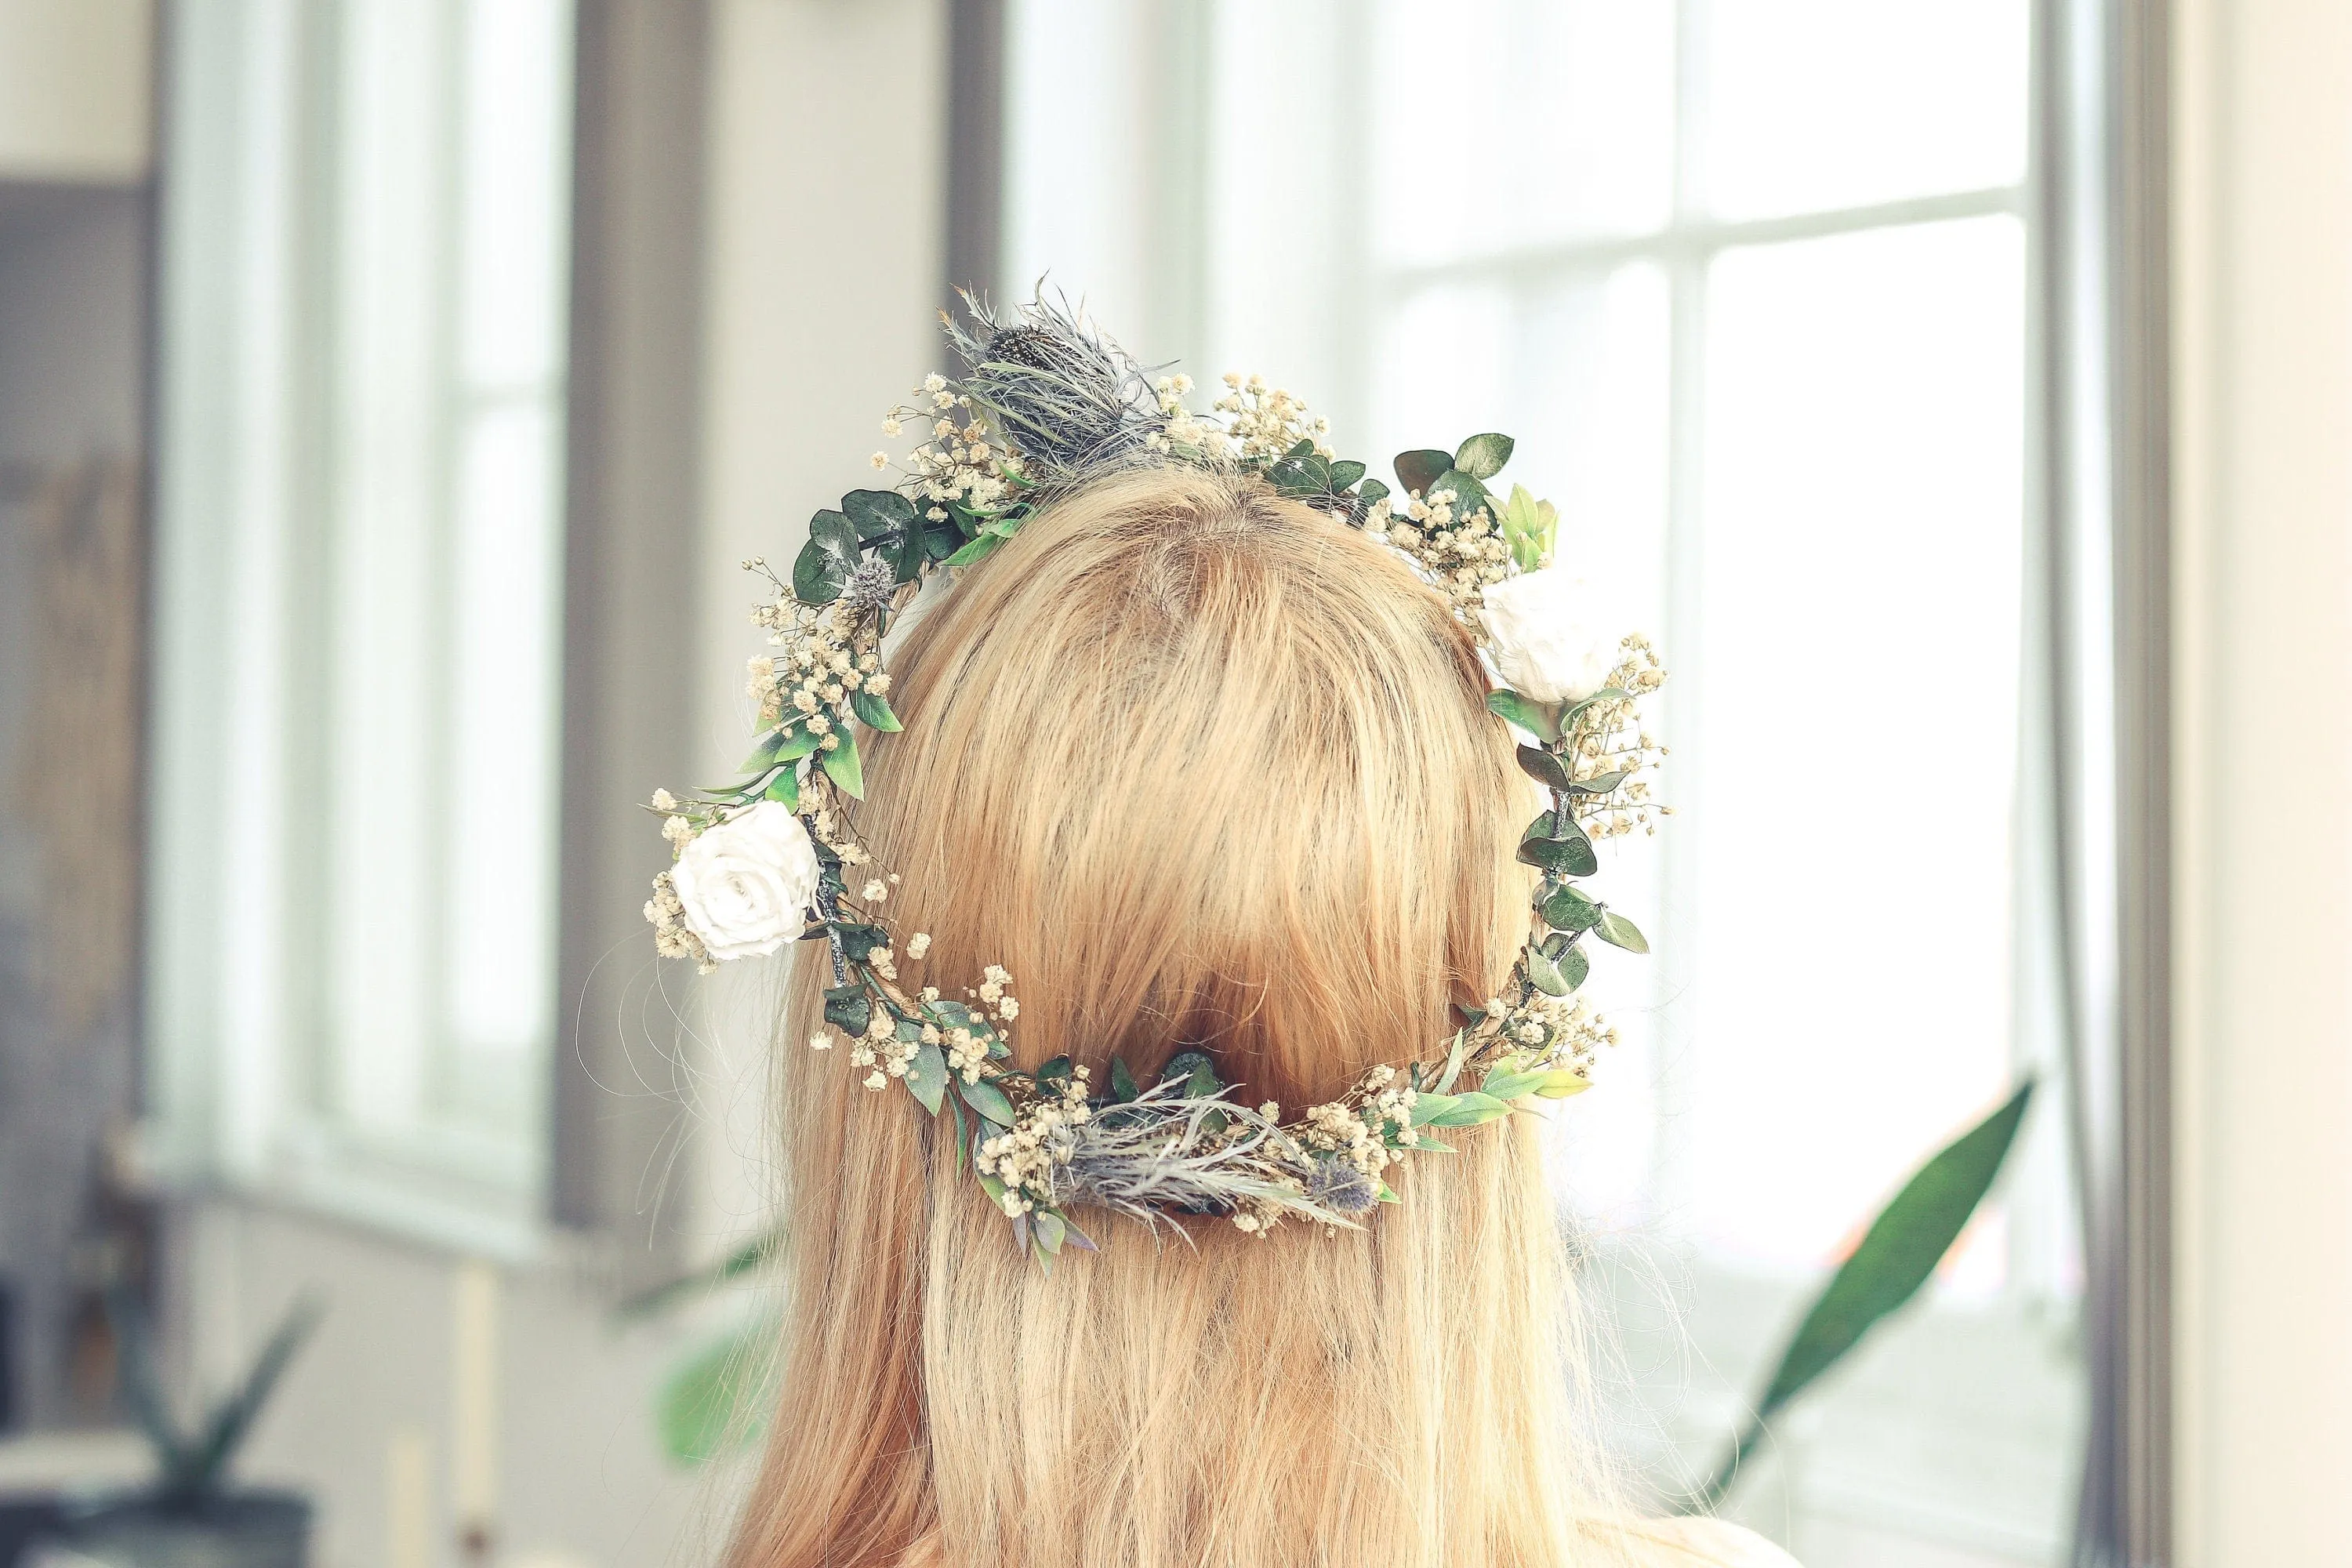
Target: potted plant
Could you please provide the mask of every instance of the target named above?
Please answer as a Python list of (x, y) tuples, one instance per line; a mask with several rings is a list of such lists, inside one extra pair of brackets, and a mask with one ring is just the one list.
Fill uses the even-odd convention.
[(228, 1474), (232, 1463), (283, 1373), (322, 1315), (318, 1303), (306, 1299), (293, 1304), (237, 1384), (187, 1430), (175, 1422), (157, 1383), (151, 1325), (128, 1292), (118, 1292), (108, 1303), (117, 1336), (125, 1397), (158, 1462), (156, 1480), (144, 1489), (67, 1507), (60, 1542), (79, 1557), (115, 1568), (305, 1568), (312, 1510), (308, 1499), (289, 1491), (234, 1487)]

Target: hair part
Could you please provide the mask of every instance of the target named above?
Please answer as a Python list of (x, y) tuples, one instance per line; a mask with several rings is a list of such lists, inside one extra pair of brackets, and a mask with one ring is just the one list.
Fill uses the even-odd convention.
[[(950, 1119), (927, 1120), (806, 1047), (829, 974), (804, 946), (781, 1037), (788, 1280), (781, 1400), (729, 1562), (738, 1568), (940, 1562), (957, 1568), (1259, 1568), (1553, 1564), (1596, 1560), (1614, 1493), (1582, 1430), (1571, 1288), (1529, 1118), (1466, 1131), (1396, 1179), (1406, 1198), (1350, 1233), (1295, 1222), (1261, 1239), (1204, 1218), (1176, 1240), (1097, 1209), (1073, 1214), (1104, 1250), (1065, 1249), (1050, 1279), (1011, 1242), (1003, 1217), (959, 1168)], [(901, 731), (873, 744), (861, 826), (880, 858), (903, 871), (893, 918), (934, 941), (909, 977), (955, 994), (995, 962), (1019, 984), (1018, 1066), (1068, 1054), (1104, 1083), (1114, 1054), (1144, 1083), (1178, 1050), (1206, 1048), (1246, 1104), (1329, 1100), (1376, 1063), (1426, 1059), (1450, 1033), (1449, 1004), (1484, 998), (1523, 939), (1528, 876), (1511, 858), (1531, 797), (1491, 716), (1475, 645), (1439, 596), (1373, 542), (1248, 478), (1173, 467), (1120, 474), (1047, 507), (906, 634)]]

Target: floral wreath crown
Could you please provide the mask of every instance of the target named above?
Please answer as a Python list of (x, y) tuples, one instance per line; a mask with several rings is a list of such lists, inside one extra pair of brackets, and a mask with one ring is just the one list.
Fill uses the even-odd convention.
[[(1575, 994), (1590, 970), (1584, 937), (1641, 953), (1648, 945), (1636, 927), (1580, 886), (1599, 869), (1594, 841), (1655, 826), (1645, 772), (1664, 753), (1639, 726), (1635, 703), (1665, 678), (1643, 637), (1599, 637), (1590, 585), (1552, 563), (1556, 510), (1516, 485), (1506, 500), (1488, 488), (1514, 447), (1496, 433), (1394, 459), (1404, 500), (1326, 445), (1328, 424), (1258, 376), (1230, 375), (1209, 416), (1188, 410), (1189, 377), (1149, 378), (1138, 363), (1066, 306), (1038, 300), (1001, 318), (967, 296), (971, 321), (945, 323), (961, 375), (932, 375), (881, 426), (886, 437), (923, 429), (895, 489), (855, 490), (814, 516), (788, 582), (755, 558), (775, 592), (752, 616), (779, 652), (749, 662), (762, 728), (738, 784), (684, 802), (661, 790), (651, 799), (676, 855), (645, 909), (662, 955), (693, 959), (702, 972), (805, 938), (827, 943), (832, 975), (814, 1049), (844, 1040), (869, 1090), (901, 1082), (928, 1113), (952, 1119), (954, 1152), (1011, 1220), (1015, 1242), (1047, 1269), (1065, 1245), (1094, 1249), (1069, 1211), (1101, 1206), (1151, 1225), (1172, 1215), (1220, 1215), (1258, 1236), (1291, 1216), (1349, 1228), (1395, 1194), (1383, 1173), (1410, 1152), (1449, 1152), (1433, 1132), (1507, 1118), (1529, 1097), (1561, 1098), (1586, 1089), (1595, 1051), (1617, 1037)], [(1499, 996), (1472, 1009), (1431, 1061), (1371, 1068), (1341, 1097), (1286, 1121), (1278, 1105), (1236, 1103), (1203, 1050), (1180, 1051), (1147, 1087), (1116, 1058), (1102, 1089), (1066, 1056), (1025, 1072), (1009, 1067), (1018, 1005), (1011, 974), (992, 964), (959, 997), (901, 979), (899, 964), (926, 959), (928, 934), (899, 935), (884, 910), (898, 877), (877, 866), (858, 837), (852, 803), (865, 793), (856, 731), (898, 731), (882, 649), (886, 632), (928, 581), (983, 561), (1053, 499), (1111, 470), (1156, 463), (1247, 474), (1401, 552), (1477, 637), (1499, 680), (1486, 705), (1518, 734), (1517, 761), (1550, 795), (1520, 842), (1517, 858), (1539, 869), (1528, 939)]]

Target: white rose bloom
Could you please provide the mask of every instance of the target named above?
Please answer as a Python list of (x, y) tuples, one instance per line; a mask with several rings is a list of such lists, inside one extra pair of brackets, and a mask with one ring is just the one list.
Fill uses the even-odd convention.
[(1556, 567), (1522, 574), (1483, 590), (1482, 617), (1497, 671), (1508, 687), (1529, 699), (1549, 703), (1579, 701), (1602, 688), (1617, 661), (1624, 630), (1609, 611), (1596, 584)]
[(804, 825), (782, 804), (763, 801), (696, 837), (687, 846), (670, 873), (687, 922), (715, 961), (772, 953), (803, 932), (805, 913), (815, 899), (822, 867)]

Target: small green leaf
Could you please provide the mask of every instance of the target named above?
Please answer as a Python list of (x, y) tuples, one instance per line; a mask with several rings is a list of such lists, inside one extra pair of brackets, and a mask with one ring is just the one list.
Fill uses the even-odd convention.
[(1425, 497), (1441, 477), (1454, 467), (1454, 460), (1450, 454), (1433, 449), (1420, 449), (1398, 454), (1393, 462), (1393, 468), (1402, 489)]
[(1517, 748), (1517, 759), (1521, 771), (1549, 787), (1559, 790), (1573, 788), (1573, 782), (1565, 761), (1549, 751), (1522, 744)]
[(1545, 1082), (1534, 1091), (1539, 1097), (1549, 1099), (1564, 1099), (1581, 1092), (1591, 1087), (1590, 1080), (1570, 1069), (1552, 1069), (1543, 1076)]
[(765, 798), (781, 803), (789, 810), (797, 812), (799, 804), (799, 783), (796, 770), (787, 767), (778, 772), (766, 786)]
[(772, 731), (759, 738), (753, 749), (740, 766), (738, 771), (747, 773), (763, 772), (770, 764), (783, 742), (783, 736), (782, 731)]
[(1397, 1204), (1402, 1202), (1400, 1195), (1383, 1180), (1380, 1184), (1376, 1196), (1378, 1202), (1387, 1204)]
[(1512, 690), (1500, 689), (1488, 692), (1486, 702), (1491, 710), (1506, 721), (1548, 742), (1557, 742), (1560, 736), (1558, 705), (1540, 702)]
[(1616, 789), (1629, 775), (1631, 770), (1620, 770), (1596, 775), (1587, 779), (1572, 781), (1564, 787), (1570, 793), (1589, 796), (1605, 795)]
[(1454, 516), (1458, 520), (1466, 518), (1483, 507), (1491, 507), (1491, 496), (1476, 479), (1457, 469), (1450, 468), (1437, 479), (1434, 489), (1451, 491), (1454, 498), (1452, 503)]
[(874, 730), (883, 732), (898, 732), (903, 728), (886, 699), (861, 689), (849, 693), (851, 705), (857, 717)]
[(1362, 479), (1366, 471), (1366, 465), (1360, 462), (1342, 459), (1329, 463), (1329, 486), (1334, 492), (1344, 491), (1352, 488)]
[(1545, 923), (1558, 931), (1572, 932), (1589, 930), (1600, 923), (1602, 911), (1601, 904), (1572, 886), (1561, 885), (1546, 893), (1538, 908)]
[(1549, 1071), (1512, 1072), (1497, 1068), (1487, 1074), (1480, 1088), (1481, 1092), (1497, 1100), (1509, 1100), (1538, 1093), (1549, 1077)]
[(1633, 923), (1612, 911), (1604, 910), (1593, 931), (1601, 940), (1626, 951), (1646, 954), (1650, 950), (1645, 937)]
[(845, 726), (836, 726), (832, 732), (838, 737), (839, 745), (835, 749), (819, 752), (823, 769), (835, 784), (855, 798), (863, 798), (862, 769), (853, 731)]
[(986, 558), (1003, 543), (1003, 536), (983, 532), (961, 545), (945, 559), (943, 564), (951, 567), (961, 567), (973, 564)]
[(656, 1419), (664, 1450), (674, 1462), (692, 1466), (752, 1441), (761, 1434), (768, 1379), (762, 1374), (772, 1360), (764, 1353), (781, 1330), (773, 1318), (759, 1318), (701, 1345), (664, 1378), (656, 1401)]
[(887, 932), (879, 925), (853, 921), (835, 921), (829, 928), (840, 941), (845, 957), (851, 963), (862, 963), (877, 948), (888, 945)]
[(869, 541), (887, 532), (911, 528), (917, 518), (911, 500), (896, 491), (863, 489), (850, 492), (842, 499), (841, 510), (862, 541)]
[(1057, 1255), (1063, 1245), (1066, 1235), (1066, 1224), (1058, 1214), (1041, 1208), (1031, 1216), (1034, 1234), (1038, 1244), (1047, 1255)]
[(1590, 958), (1580, 946), (1570, 945), (1555, 960), (1570, 991), (1580, 988), (1588, 977), (1590, 971)]
[(1512, 1107), (1507, 1102), (1479, 1091), (1469, 1091), (1454, 1097), (1452, 1105), (1439, 1114), (1430, 1118), (1426, 1124), (1434, 1127), (1466, 1127), (1481, 1125), (1512, 1114)]
[(1485, 480), (1496, 475), (1510, 458), (1516, 446), (1512, 437), (1496, 432), (1471, 436), (1460, 445), (1452, 461), (1452, 467), (1475, 479)]
[(1163, 1084), (1181, 1078), (1185, 1080), (1184, 1093), (1190, 1098), (1209, 1098), (1218, 1093), (1223, 1086), (1215, 1070), (1213, 1061), (1204, 1050), (1189, 1049), (1173, 1055), (1160, 1070), (1160, 1080)]
[(1067, 1081), (1073, 1074), (1073, 1061), (1067, 1055), (1060, 1055), (1041, 1065), (1034, 1073), (1034, 1079), (1040, 1089)]
[(824, 1019), (853, 1038), (862, 1037), (871, 1020), (872, 1013), (871, 1000), (863, 984), (854, 982), (842, 986), (824, 990)]
[(856, 531), (842, 512), (823, 510), (813, 516), (808, 540), (796, 558), (792, 577), (794, 595), (808, 605), (833, 603), (845, 587), (857, 564), (858, 541)]
[(1451, 1111), (1456, 1103), (1456, 1097), (1443, 1093), (1423, 1091), (1417, 1094), (1412, 1111), (1412, 1124), (1417, 1127), (1430, 1124), (1438, 1117)]
[(1137, 1099), (1140, 1091), (1129, 1069), (1122, 1059), (1115, 1057), (1110, 1061), (1109, 1080), (1114, 1100), (1120, 1103), (1130, 1102)]
[(1361, 510), (1366, 511), (1391, 494), (1390, 488), (1381, 480), (1367, 478), (1357, 488), (1357, 496)]
[(817, 751), (821, 738), (795, 721), (775, 759), (780, 762), (793, 762)]
[(1523, 961), (1528, 982), (1544, 994), (1556, 997), (1567, 995), (1573, 988), (1556, 961), (1537, 947), (1530, 946), (1524, 952)]
[(953, 1086), (963, 1101), (981, 1116), (1001, 1127), (1010, 1128), (1014, 1121), (1014, 1111), (1005, 1094), (992, 1083), (984, 1079), (975, 1083), (965, 1083), (959, 1079)]
[(1553, 814), (1548, 812), (1539, 816), (1521, 843), (1517, 858), (1559, 875), (1580, 877), (1593, 875), (1598, 869), (1597, 856), (1588, 836), (1572, 822), (1568, 825), (1565, 837), (1553, 837)]
[(928, 1112), (935, 1116), (940, 1112), (947, 1087), (947, 1071), (943, 1055), (939, 1045), (927, 1043), (919, 1046), (906, 1072), (906, 1084)]

